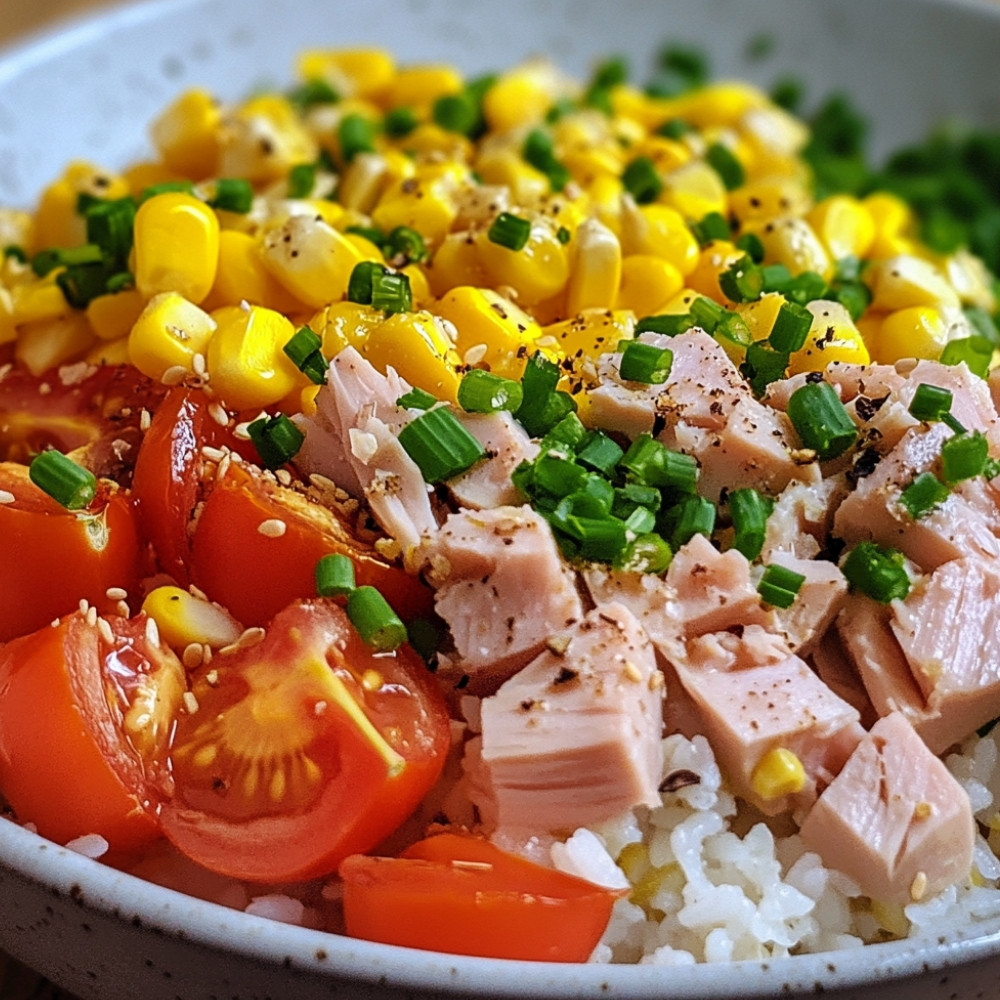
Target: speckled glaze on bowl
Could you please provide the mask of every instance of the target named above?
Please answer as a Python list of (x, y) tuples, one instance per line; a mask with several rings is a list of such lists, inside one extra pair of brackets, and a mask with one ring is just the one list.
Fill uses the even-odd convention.
[[(447, 60), (470, 72), (499, 68), (533, 54), (549, 53), (567, 70), (582, 74), (601, 54), (626, 53), (640, 73), (664, 39), (696, 44), (707, 52), (717, 73), (766, 83), (790, 73), (806, 80), (813, 100), (835, 89), (848, 92), (876, 120), (875, 148), (886, 150), (949, 118), (1000, 125), (1000, 88), (994, 71), (1000, 46), (1000, 4), (968, 0), (464, 0), (452, 3), (424, 0), (162, 0), (122, 7), (0, 54), (0, 203), (26, 206), (70, 158), (85, 157), (115, 168), (144, 153), (146, 122), (182, 87), (204, 84), (224, 98), (237, 98), (260, 83), (287, 83), (295, 53), (308, 45), (380, 44), (404, 60)], [(1000, 926), (983, 926), (973, 936), (898, 943), (772, 962), (675, 968), (584, 966), (514, 963), (422, 953), (359, 942), (249, 916), (154, 886), (72, 853), (0, 819), (0, 947), (82, 997), (97, 1000), (246, 1000), (348, 997), (394, 1000), (439, 997), (694, 999), (828, 996), (849, 1000), (973, 1000), (1000, 996)], [(758, 56), (761, 38), (769, 39), (766, 59)]]

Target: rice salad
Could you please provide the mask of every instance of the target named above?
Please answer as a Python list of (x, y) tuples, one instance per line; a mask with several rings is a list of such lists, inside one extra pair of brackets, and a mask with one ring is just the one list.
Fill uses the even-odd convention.
[(954, 133), (867, 167), (860, 119), (836, 97), (806, 114), (798, 88), (712, 81), (698, 53), (667, 44), (646, 86), (633, 85), (624, 59), (608, 59), (581, 82), (541, 59), (473, 80), (444, 65), (399, 65), (382, 50), (314, 50), (300, 56), (296, 86), (225, 106), (204, 90), (185, 91), (151, 124), (152, 156), (119, 172), (75, 160), (30, 209), (0, 208), (0, 558), (0, 792), (7, 817), (87, 856), (200, 898), (275, 920), (414, 947), (506, 958), (681, 965), (825, 952), (962, 929), (1000, 916), (1000, 765), (994, 720), (1000, 715), (1000, 438), (996, 260), (987, 222), (1000, 216), (981, 164), (1000, 161), (994, 136)]

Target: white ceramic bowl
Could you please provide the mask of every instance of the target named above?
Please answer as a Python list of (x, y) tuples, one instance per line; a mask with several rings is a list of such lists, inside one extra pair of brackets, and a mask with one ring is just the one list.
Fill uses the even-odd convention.
[[(307, 45), (381, 44), (405, 61), (446, 59), (471, 72), (503, 67), (532, 54), (549, 53), (566, 69), (583, 75), (596, 57), (624, 52), (641, 73), (665, 39), (696, 44), (707, 52), (717, 73), (768, 82), (789, 73), (806, 80), (813, 100), (835, 89), (848, 92), (876, 121), (875, 148), (881, 151), (922, 135), (934, 123), (953, 116), (983, 124), (1000, 124), (1000, 89), (994, 72), (1000, 45), (1000, 5), (962, 0), (461, 0), (453, 3), (424, 0), (163, 0), (117, 9), (0, 55), (0, 203), (26, 206), (69, 158), (84, 156), (113, 167), (137, 157), (144, 149), (145, 124), (178, 89), (200, 83), (231, 99), (264, 82), (287, 83), (295, 53)], [(561, 966), (460, 958), (374, 945), (267, 921), (158, 888), (57, 847), (14, 825), (0, 820), (0, 946), (86, 999), (211, 1000), (222, 998), (406, 997), (672, 998), (676, 1000), (823, 995), (870, 1000), (969, 1000), (1000, 995), (1000, 926), (967, 938), (898, 943), (772, 962), (686, 968)], [(772, 41), (767, 59), (753, 58), (759, 38)]]

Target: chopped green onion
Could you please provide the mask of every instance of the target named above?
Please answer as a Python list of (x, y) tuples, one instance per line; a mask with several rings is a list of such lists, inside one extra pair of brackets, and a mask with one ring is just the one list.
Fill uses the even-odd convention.
[(857, 438), (857, 429), (832, 385), (826, 382), (812, 382), (804, 385), (793, 392), (788, 402), (787, 413), (804, 446), (814, 451), (819, 459), (823, 461), (837, 457), (849, 448)]
[(435, 669), (437, 654), (441, 644), (441, 635), (439, 630), (432, 622), (425, 618), (414, 618), (407, 624), (408, 639), (409, 645), (423, 660), (430, 669)]
[(942, 472), (944, 481), (950, 485), (981, 475), (985, 470), (988, 459), (988, 441), (982, 433), (974, 431), (958, 434), (943, 442), (941, 449)]
[(729, 240), (731, 233), (729, 224), (723, 215), (717, 212), (710, 212), (700, 220), (690, 225), (693, 234), (703, 248), (715, 240)]
[(438, 401), (436, 397), (422, 389), (414, 387), (396, 400), (396, 405), (405, 408), (412, 409), (427, 410), (434, 406)]
[(575, 452), (588, 436), (588, 431), (575, 412), (569, 412), (547, 431), (539, 444), (540, 452), (555, 451), (569, 455)]
[(612, 475), (617, 465), (624, 455), (624, 451), (618, 443), (602, 432), (595, 431), (577, 453), (577, 461), (582, 465), (608, 476)]
[(643, 317), (637, 323), (634, 330), (634, 334), (637, 338), (642, 332), (652, 332), (672, 337), (684, 333), (695, 325), (694, 317), (687, 313), (682, 314), (663, 314)]
[(350, 163), (359, 153), (375, 152), (375, 138), (376, 126), (370, 119), (359, 113), (349, 113), (342, 118), (338, 126), (337, 132), (343, 163)]
[(917, 386), (908, 409), (909, 413), (916, 419), (925, 422), (942, 421), (957, 434), (965, 433), (965, 428), (950, 412), (954, 397), (949, 389), (925, 383)]
[(743, 185), (745, 181), (745, 171), (739, 160), (728, 146), (721, 142), (715, 142), (709, 145), (705, 153), (705, 159), (708, 163), (719, 175), (727, 190), (733, 190)]
[(716, 509), (710, 500), (693, 493), (680, 502), (674, 510), (675, 521), (669, 542), (675, 551), (688, 542), (697, 534), (711, 536), (715, 524)]
[(872, 293), (862, 281), (845, 281), (843, 282), (835, 282), (831, 290), (832, 298), (844, 306), (847, 310), (852, 320), (856, 322), (860, 318), (871, 303)]
[(813, 320), (812, 312), (795, 302), (785, 302), (780, 307), (767, 340), (775, 350), (789, 354), (801, 349), (804, 345)]
[(83, 309), (95, 298), (106, 293), (109, 279), (113, 276), (114, 263), (103, 260), (69, 265), (56, 276), (56, 283), (63, 293), (69, 305), (78, 309)]
[(133, 230), (136, 208), (134, 200), (130, 197), (108, 201), (98, 201), (87, 209), (85, 213), (87, 242), (100, 247), (104, 254), (111, 258), (126, 263), (133, 244)]
[(765, 254), (765, 249), (760, 237), (753, 233), (744, 233), (737, 239), (736, 244), (737, 248), (745, 252), (755, 264), (759, 264), (763, 261)]
[(627, 517), (623, 519), (626, 529), (636, 535), (652, 533), (656, 525), (656, 519), (655, 512), (638, 504)]
[(570, 172), (556, 157), (552, 140), (548, 133), (544, 129), (534, 128), (527, 136), (522, 147), (522, 155), (529, 164), (547, 176), (553, 191), (561, 191), (571, 178)]
[(558, 366), (544, 357), (541, 352), (535, 352), (529, 358), (521, 380), (523, 395), (522, 404), (515, 413), (515, 417), (532, 437), (541, 437), (571, 412), (576, 411), (576, 403), (567, 393), (555, 390), (561, 374)]
[(720, 323), (725, 318), (727, 311), (723, 306), (704, 296), (699, 296), (692, 301), (689, 307), (691, 316), (697, 325), (707, 333), (713, 334)]
[(263, 416), (247, 425), (247, 432), (256, 449), (264, 467), (271, 470), (277, 469), (286, 464), (299, 450), (304, 440), (304, 433), (284, 413), (269, 417)]
[(654, 384), (663, 384), (669, 376), (672, 366), (673, 354), (671, 350), (633, 340), (625, 343), (622, 351), (619, 372), (622, 380)]
[(766, 535), (766, 523), (773, 509), (773, 501), (752, 488), (740, 488), (729, 493), (730, 514), (734, 530), (733, 547), (751, 561), (755, 560), (761, 553)]
[(162, 194), (171, 193), (177, 193), (194, 194), (194, 185), (192, 181), (188, 180), (173, 180), (171, 181), (165, 181), (149, 186), (142, 191), (139, 197), (139, 203), (140, 205), (149, 199)]
[(392, 138), (402, 138), (408, 135), (418, 127), (419, 120), (413, 108), (402, 106), (388, 110), (383, 120), (383, 127), (386, 135)]
[(626, 482), (624, 485), (615, 489), (615, 498), (612, 511), (617, 516), (627, 516), (635, 506), (645, 507), (655, 512), (659, 509), (662, 501), (662, 493), (655, 487), (636, 482)]
[(1000, 346), (1000, 332), (994, 319), (987, 310), (977, 306), (968, 306), (963, 311), (975, 334), (982, 337), (995, 346)]
[(520, 383), (480, 369), (473, 369), (466, 373), (459, 384), (457, 396), (458, 403), (465, 411), (477, 413), (491, 413), (499, 411), (517, 412), (523, 400), (523, 391)]
[(317, 561), (314, 572), (316, 591), (319, 596), (326, 597), (336, 597), (347, 596), (356, 588), (355, 569), (352, 560), (346, 555), (339, 553), (331, 553), (323, 556)]
[(554, 497), (567, 497), (582, 489), (590, 473), (574, 461), (555, 452), (540, 453), (534, 464), (532, 483), (534, 488)]
[(444, 130), (470, 137), (477, 129), (481, 121), (480, 110), (473, 96), (464, 91), (457, 93), (444, 95), (436, 99), (432, 106), (432, 117), (434, 122)]
[(488, 230), (487, 236), (490, 242), (516, 252), (522, 250), (528, 242), (531, 232), (531, 223), (528, 219), (506, 212), (500, 212)]
[(673, 118), (662, 123), (655, 131), (657, 135), (674, 140), (679, 140), (692, 131), (692, 126), (687, 122), (679, 118)]
[(759, 397), (763, 395), (771, 383), (784, 378), (789, 362), (789, 353), (775, 350), (767, 341), (756, 341), (746, 347), (745, 361), (740, 365), (740, 372), (749, 383), (754, 393)]
[(361, 586), (351, 591), (347, 597), (346, 614), (366, 644), (372, 648), (381, 652), (394, 650), (407, 641), (407, 631), (405, 626), (379, 591), (372, 586)]
[(661, 574), (667, 570), (672, 560), (673, 553), (668, 543), (656, 533), (647, 533), (639, 535), (626, 545), (625, 549), (620, 553), (615, 563), (616, 567), (631, 572)]
[(403, 448), (418, 467), (426, 482), (434, 484), (447, 480), (463, 472), (485, 455), (484, 449), (447, 407), (438, 407), (424, 412), (405, 425), (399, 432), (398, 439)]
[(873, 542), (860, 542), (847, 556), (841, 566), (842, 572), (852, 587), (881, 603), (886, 604), (895, 599), (905, 599), (910, 589), (910, 581), (906, 571), (902, 552), (896, 549), (884, 548)]
[(575, 555), (583, 560), (606, 562), (613, 562), (625, 549), (627, 542), (627, 532), (624, 523), (614, 517), (587, 517), (572, 515), (558, 525), (560, 529), (570, 536), (576, 544)]
[(717, 340), (726, 340), (739, 347), (748, 348), (752, 341), (752, 336), (749, 326), (739, 313), (731, 311), (725, 311), (716, 325), (713, 334)]
[(924, 472), (917, 476), (901, 493), (899, 499), (901, 504), (905, 507), (912, 518), (919, 519), (929, 514), (943, 503), (950, 495), (950, 489), (931, 472)]
[(671, 489), (686, 493), (694, 492), (699, 473), (698, 461), (692, 456), (666, 448), (662, 443), (652, 438), (649, 433), (642, 433), (632, 443), (619, 464), (640, 485)]
[(401, 225), (393, 228), (386, 236), (384, 240), (383, 250), (387, 259), (391, 261), (397, 266), (404, 266), (408, 263), (422, 263), (430, 257), (423, 235), (411, 227)]
[(89, 506), (96, 495), (97, 481), (93, 473), (74, 462), (59, 450), (51, 449), (42, 452), (35, 457), (29, 467), (29, 477), (35, 485), (62, 506), (69, 510), (81, 510)]
[(313, 163), (299, 163), (290, 168), (287, 179), (287, 197), (293, 199), (309, 198), (315, 187), (317, 172), (317, 166)]
[(776, 564), (771, 564), (766, 567), (757, 587), (758, 592), (767, 604), (784, 609), (790, 607), (794, 602), (805, 580), (805, 575)]
[(217, 209), (242, 214), (248, 213), (253, 206), (253, 190), (249, 181), (241, 178), (222, 178), (216, 181), (214, 196), (208, 200), (208, 204)]
[(786, 285), (783, 293), (791, 300), (801, 305), (825, 297), (828, 291), (828, 285), (821, 275), (811, 271), (804, 271), (794, 276)]
[(557, 229), (556, 236), (558, 242), (563, 245), (568, 244), (571, 238), (571, 232), (566, 226), (561, 226)]
[(786, 265), (778, 263), (761, 266), (761, 270), (765, 292), (776, 292), (784, 294), (790, 287), (793, 277)]
[(663, 190), (663, 182), (653, 161), (648, 156), (639, 156), (629, 162), (622, 173), (621, 179), (625, 188), (637, 204), (647, 204), (653, 202)]
[(596, 66), (591, 81), (592, 85), (608, 88), (623, 84), (627, 81), (629, 69), (627, 61), (621, 54), (607, 58)]
[(339, 102), (340, 94), (325, 80), (318, 78), (313, 78), (306, 81), (291, 91), (289, 95), (289, 100), (298, 107), (302, 109), (307, 109), (320, 104), (329, 104)]
[(383, 270), (372, 273), (372, 285), (371, 304), (374, 309), (381, 310), (388, 314), (392, 314), (412, 311), (413, 303), (409, 277), (406, 273)]
[(975, 335), (966, 338), (962, 338), (950, 341), (945, 345), (940, 358), (941, 363), (948, 365), (957, 365), (963, 363), (975, 374), (984, 379), (988, 375), (993, 354), (994, 346), (986, 337)]
[(313, 383), (319, 385), (325, 383), (329, 365), (321, 350), (323, 340), (308, 326), (302, 326), (283, 347), (284, 353)]
[(15, 244), (8, 244), (3, 247), (3, 254), (4, 258), (13, 259), (23, 264), (28, 262), (28, 257), (26, 252), (22, 246)]
[(347, 300), (359, 304), (370, 305), (372, 301), (372, 293), (374, 274), (385, 272), (384, 266), (375, 261), (370, 261), (359, 262), (353, 269), (350, 276), (346, 295)]
[(353, 224), (346, 227), (344, 232), (359, 236), (373, 244), (381, 250), (384, 248), (385, 241), (386, 237), (382, 230), (375, 226), (369, 226), (358, 224)]
[(730, 266), (720, 273), (718, 280), (721, 291), (734, 303), (750, 302), (759, 299), (763, 289), (763, 277), (760, 270), (748, 255), (734, 261)]
[(106, 292), (113, 294), (134, 287), (135, 283), (134, 275), (128, 271), (122, 271), (114, 274), (109, 277), (106, 284)]

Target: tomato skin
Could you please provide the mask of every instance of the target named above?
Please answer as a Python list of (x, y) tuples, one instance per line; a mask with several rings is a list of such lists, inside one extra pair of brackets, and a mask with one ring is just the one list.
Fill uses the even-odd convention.
[[(361, 641), (338, 604), (317, 600), (291, 605), (274, 619), (260, 645), (214, 658), (192, 678), (197, 711), (178, 720), (172, 760), (175, 793), (161, 808), (161, 824), (166, 837), (183, 853), (205, 867), (231, 877), (266, 883), (296, 881), (329, 874), (347, 854), (372, 848), (405, 820), (439, 777), (450, 743), (450, 722), (442, 695), (416, 655), (404, 648), (392, 654), (373, 654)], [(385, 683), (364, 685), (374, 672)]]
[[(338, 551), (353, 559), (358, 585), (374, 585), (404, 620), (430, 614), (433, 604), (431, 591), (417, 578), (380, 558), (371, 548), (358, 541), (333, 512), (245, 466), (233, 465), (214, 483), (197, 520), (191, 550), (191, 578), (196, 585), (246, 625), (263, 625), (293, 600), (315, 596), (315, 564), (324, 555)], [(284, 527), (281, 535), (264, 534), (258, 529), (267, 521), (280, 522)]]
[(41, 835), (61, 843), (89, 833), (105, 836), (112, 851), (130, 851), (160, 837), (155, 814), (156, 794), (147, 777), (147, 766), (123, 732), (120, 712), (108, 702), (108, 689), (113, 683), (111, 664), (120, 676), (126, 661), (120, 654), (128, 647), (145, 663), (141, 647), (126, 636), (117, 636), (109, 648), (95, 624), (78, 612), (33, 633), (13, 640), (0, 648), (0, 789), (22, 822), (33, 822)]
[(103, 612), (113, 610), (116, 603), (107, 597), (108, 588), (121, 588), (130, 593), (137, 590), (143, 567), (143, 554), (133, 506), (128, 494), (103, 481), (93, 504), (84, 512), (68, 511), (42, 492), (29, 480), (27, 467), (11, 463), (0, 463), (0, 488), (13, 494), (14, 502), (0, 505), (0, 642), (31, 632), (76, 608), (83, 598)]
[(615, 899), (624, 894), (539, 865), (503, 851), (488, 842), (475, 837), (443, 833), (414, 844), (398, 858), (351, 856), (342, 863), (338, 872), (344, 881), (344, 908), (347, 933), (358, 938), (426, 950), (494, 958), (560, 962), (586, 962), (606, 928)]

